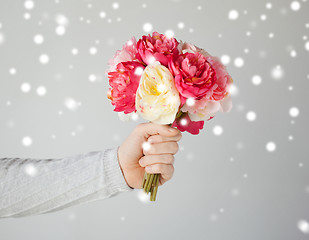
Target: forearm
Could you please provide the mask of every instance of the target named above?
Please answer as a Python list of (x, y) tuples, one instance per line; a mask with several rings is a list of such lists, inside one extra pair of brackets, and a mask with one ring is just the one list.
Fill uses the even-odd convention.
[(33, 159), (0, 159), (0, 217), (18, 217), (45, 213), (55, 211), (72, 206), (110, 197), (122, 191), (128, 191), (132, 190), (127, 184), (123, 176), (118, 162), (117, 153), (117, 148), (106, 150), (102, 152), (93, 152), (60, 159), (45, 159), (41, 160)]

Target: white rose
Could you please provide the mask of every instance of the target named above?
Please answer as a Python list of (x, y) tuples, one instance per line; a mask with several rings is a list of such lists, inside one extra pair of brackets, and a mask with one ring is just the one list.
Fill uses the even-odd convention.
[(169, 124), (174, 122), (177, 113), (179, 109), (180, 103), (180, 99), (179, 94), (174, 84), (174, 78), (169, 70), (164, 66), (160, 64), (160, 62), (156, 61), (145, 68), (140, 80), (139, 86), (136, 93), (136, 109), (139, 114), (145, 119), (158, 124)]

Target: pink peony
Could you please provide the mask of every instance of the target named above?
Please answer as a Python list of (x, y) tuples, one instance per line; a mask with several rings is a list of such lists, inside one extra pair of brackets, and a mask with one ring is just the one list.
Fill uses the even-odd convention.
[(178, 50), (182, 53), (194, 53), (198, 52), (204, 56), (206, 57), (207, 61), (211, 66), (214, 70), (216, 75), (216, 83), (217, 87), (213, 90), (213, 95), (209, 98), (216, 101), (221, 100), (226, 96), (230, 86), (233, 82), (233, 81), (231, 77), (228, 73), (225, 67), (221, 62), (219, 58), (211, 56), (210, 54), (203, 49), (200, 48), (192, 44), (185, 42), (180, 42), (178, 46)]
[(110, 67), (109, 72), (114, 71), (116, 70), (116, 66), (121, 62), (133, 61), (137, 60), (136, 56), (137, 52), (137, 45), (135, 37), (133, 37), (129, 40), (128, 40), (121, 50), (116, 51), (116, 52), (113, 58), (109, 60), (109, 65)]
[(217, 88), (216, 80), (216, 74), (215, 70), (207, 60), (205, 56), (198, 52), (192, 53), (187, 52), (187, 53), (182, 54), (175, 58), (174, 59), (170, 58), (169, 63), (169, 68), (175, 77), (175, 85), (179, 92), (182, 97), (182, 104), (186, 98), (200, 99), (204, 97), (209, 98), (213, 95), (213, 90)]
[(137, 43), (137, 49), (138, 51), (137, 58), (148, 65), (154, 62), (155, 61), (159, 61), (162, 65), (167, 66), (168, 64), (168, 60), (169, 56), (174, 55), (178, 55), (179, 53), (178, 48), (177, 50), (178, 42), (175, 38), (169, 38), (163, 34), (160, 34), (156, 32), (153, 32), (152, 36), (148, 35), (148, 36), (144, 35)]
[(181, 111), (186, 112), (188, 112), (189, 117), (194, 121), (209, 120), (214, 117), (217, 112), (229, 112), (232, 108), (232, 101), (230, 96), (229, 95), (224, 98), (223, 99), (218, 101), (206, 99), (207, 98), (203, 98), (200, 100), (195, 100), (193, 104), (188, 105), (186, 102), (181, 109)]
[(177, 127), (179, 130), (183, 132), (186, 131), (194, 135), (195, 135), (199, 134), (199, 130), (203, 129), (204, 123), (204, 121), (191, 121), (191, 120), (187, 113), (182, 113), (182, 114), (180, 117), (176, 118), (172, 125), (172, 127)]
[(116, 67), (116, 71), (108, 73), (109, 81), (111, 88), (108, 93), (108, 97), (112, 102), (115, 107), (114, 111), (119, 112), (130, 113), (136, 111), (135, 104), (135, 99), (136, 93), (139, 83), (141, 76), (142, 71), (144, 67), (142, 63), (130, 61), (126, 62), (119, 63)]
[(213, 94), (210, 99), (218, 101), (219, 100), (221, 100), (228, 95), (228, 92), (230, 87), (233, 82), (232, 78), (231, 77), (228, 73), (225, 67), (217, 57), (209, 56), (208, 55), (207, 60), (211, 65), (215, 71), (216, 73), (216, 83), (217, 87), (214, 89)]

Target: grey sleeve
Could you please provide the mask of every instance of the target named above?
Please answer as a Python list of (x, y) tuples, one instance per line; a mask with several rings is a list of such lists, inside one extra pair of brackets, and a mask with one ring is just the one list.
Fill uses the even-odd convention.
[(20, 217), (57, 211), (72, 206), (86, 203), (97, 200), (108, 198), (120, 192), (132, 191), (133, 189), (127, 185), (118, 162), (117, 147), (100, 152), (92, 152), (64, 158), (56, 159), (30, 159), (8, 158), (0, 159), (0, 218), (9, 217)]

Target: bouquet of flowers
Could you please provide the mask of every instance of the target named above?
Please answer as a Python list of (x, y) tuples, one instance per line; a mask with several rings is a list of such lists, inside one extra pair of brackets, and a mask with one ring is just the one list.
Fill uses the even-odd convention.
[[(212, 56), (204, 50), (192, 44), (186, 42), (178, 41), (173, 37), (169, 37), (154, 31), (152, 35), (144, 36), (137, 41), (134, 37), (127, 41), (122, 50), (118, 50), (115, 55), (109, 62), (110, 68), (108, 72), (109, 83), (111, 87), (108, 92), (108, 97), (115, 107), (114, 111), (124, 114), (126, 117), (136, 113), (145, 119), (158, 124), (168, 124), (179, 129), (181, 132), (186, 131), (195, 135), (203, 128), (204, 122), (213, 118), (217, 112), (229, 112), (232, 107), (232, 103), (229, 92), (230, 87), (233, 82), (225, 67), (218, 58)], [(143, 187), (146, 193), (151, 193), (150, 200), (155, 202), (159, 179), (159, 174), (145, 174), (143, 182)]]

